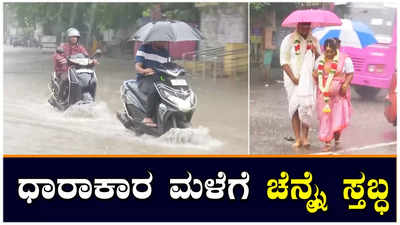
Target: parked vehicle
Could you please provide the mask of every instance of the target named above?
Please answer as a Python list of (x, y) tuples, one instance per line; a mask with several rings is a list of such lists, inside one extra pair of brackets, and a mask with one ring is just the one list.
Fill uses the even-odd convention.
[(21, 36), (19, 36), (14, 38), (13, 37), (12, 46), (15, 47), (19, 46), (26, 47), (27, 47), (27, 39)]
[(384, 114), (389, 123), (392, 123), (395, 127), (397, 124), (397, 72), (393, 74), (391, 83), (389, 88), (388, 93), (385, 99), (385, 107)]
[(45, 35), (40, 38), (40, 47), (42, 50), (42, 52), (49, 52), (53, 53), (56, 50), (57, 46), (56, 40), (56, 36)]
[(366, 47), (361, 49), (360, 48), (342, 47), (341, 51), (346, 52), (352, 59), (354, 66), (354, 75), (352, 83), (355, 90), (361, 97), (374, 97), (380, 90), (389, 88), (392, 77), (395, 71), (396, 65), (397, 33), (396, 12), (396, 8), (387, 7), (383, 4), (365, 3), (352, 3), (345, 6), (337, 6), (335, 11), (342, 10), (342, 14), (341, 16), (347, 19), (360, 21), (369, 26), (369, 28), (373, 31), (378, 43)]

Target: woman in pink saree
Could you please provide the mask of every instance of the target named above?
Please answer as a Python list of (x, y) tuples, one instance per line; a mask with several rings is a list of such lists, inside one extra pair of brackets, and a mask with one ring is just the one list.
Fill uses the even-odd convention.
[(335, 145), (338, 145), (341, 134), (344, 128), (348, 126), (350, 121), (352, 109), (350, 99), (350, 83), (353, 77), (354, 68), (351, 59), (345, 53), (339, 52), (338, 47), (339, 43), (333, 39), (327, 39), (324, 44), (324, 53), (317, 59), (313, 74), (314, 77), (317, 82), (317, 113), (319, 121), (319, 139), (325, 143), (324, 151), (328, 151), (332, 148), (330, 144), (333, 139), (335, 140)]

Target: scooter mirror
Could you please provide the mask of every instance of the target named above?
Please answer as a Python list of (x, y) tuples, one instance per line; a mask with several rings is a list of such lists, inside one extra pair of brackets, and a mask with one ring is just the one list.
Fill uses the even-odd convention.
[(93, 57), (101, 57), (102, 55), (102, 51), (99, 49), (98, 48), (95, 52)]
[(60, 54), (64, 53), (64, 49), (60, 46), (61, 47), (57, 47), (56, 52), (56, 53)]

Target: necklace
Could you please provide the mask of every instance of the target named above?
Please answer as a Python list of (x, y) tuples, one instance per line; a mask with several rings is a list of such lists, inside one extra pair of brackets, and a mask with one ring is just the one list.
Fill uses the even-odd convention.
[(323, 112), (326, 113), (330, 113), (331, 111), (330, 106), (329, 108), (330, 94), (329, 90), (333, 79), (333, 78), (337, 71), (338, 62), (339, 54), (336, 54), (330, 66), (330, 70), (328, 76), (324, 86), (323, 72), (326, 61), (325, 60), (325, 55), (323, 55), (319, 61), (318, 66), (317, 72), (318, 76), (318, 85), (319, 89), (323, 95), (324, 97), (325, 107), (324, 105)]

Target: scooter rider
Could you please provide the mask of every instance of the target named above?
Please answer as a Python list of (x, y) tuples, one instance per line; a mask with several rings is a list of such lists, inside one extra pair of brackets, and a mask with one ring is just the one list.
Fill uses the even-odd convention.
[[(80, 32), (76, 28), (70, 27), (66, 32), (68, 40), (68, 43), (63, 43), (60, 47), (63, 51), (60, 52), (58, 51), (55, 53), (53, 58), (54, 60), (55, 72), (57, 77), (60, 81), (60, 89), (58, 95), (64, 100), (66, 97), (66, 89), (68, 85), (68, 75), (67, 70), (68, 72), (67, 58), (72, 55), (76, 54), (81, 53), (88, 56), (88, 52), (83, 46), (79, 44)], [(95, 64), (99, 63), (93, 58)]]
[(157, 126), (152, 119), (152, 115), (156, 112), (154, 112), (157, 105), (160, 101), (158, 94), (153, 82), (155, 71), (151, 68), (159, 67), (159, 65), (168, 62), (170, 56), (168, 50), (168, 42), (162, 41), (156, 41), (143, 44), (137, 51), (136, 56), (136, 62), (135, 67), (137, 74), (137, 78), (138, 86), (141, 92), (148, 96), (148, 101), (145, 107), (146, 112), (146, 116), (143, 121), (142, 121), (144, 125), (151, 127), (155, 127)]

